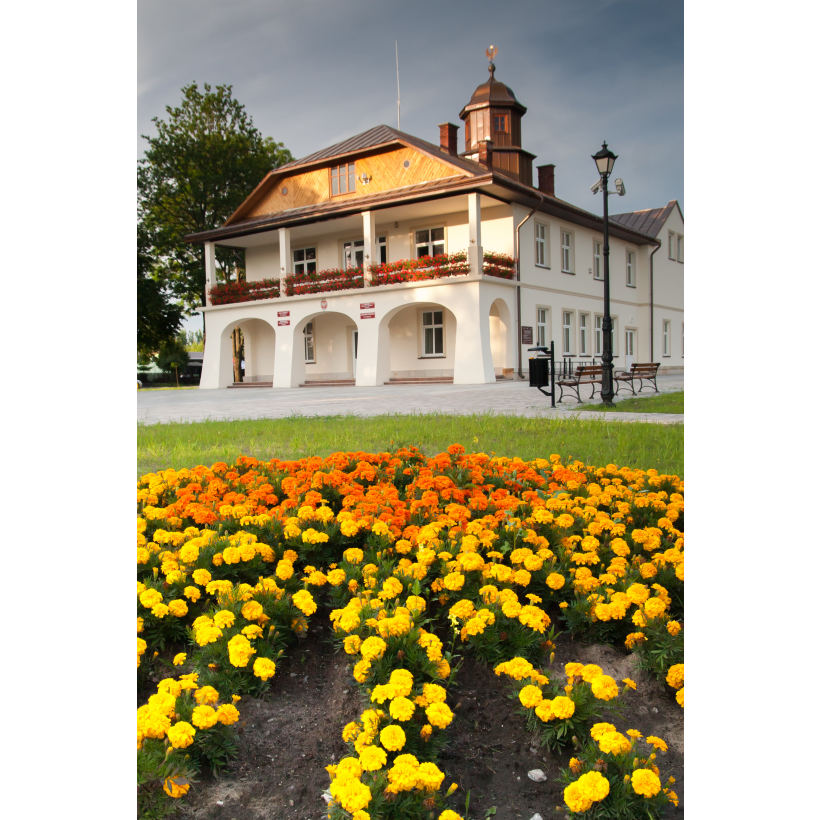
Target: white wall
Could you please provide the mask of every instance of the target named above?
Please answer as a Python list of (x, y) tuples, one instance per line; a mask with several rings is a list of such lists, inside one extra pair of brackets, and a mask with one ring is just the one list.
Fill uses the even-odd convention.
[(306, 375), (309, 380), (324, 379), (339, 379), (352, 378), (352, 364), (350, 344), (350, 332), (356, 325), (347, 316), (337, 313), (324, 313), (313, 317), (314, 327), (315, 364), (306, 364)]
[[(425, 376), (452, 376), (454, 371), (457, 325), (456, 319), (452, 312), (438, 304), (430, 303), (422, 303), (402, 310), (392, 318), (389, 324), (390, 354), (390, 378)], [(444, 357), (422, 357), (422, 313), (431, 310), (444, 310)]]
[[(685, 235), (684, 223), (678, 209), (674, 208), (658, 235), (662, 247), (654, 255), (654, 361), (660, 362), (662, 367), (680, 367), (685, 363), (682, 354), (682, 332), (684, 320), (684, 263), (669, 259), (669, 231), (673, 232), (677, 235)], [(663, 324), (665, 320), (670, 322), (670, 355), (663, 356)], [(673, 251), (676, 258), (678, 248), (674, 247)]]
[(246, 281), (258, 281), (263, 279), (278, 278), (280, 274), (279, 251), (278, 245), (268, 245), (245, 248)]
[(245, 340), (245, 381), (272, 381), (274, 370), (275, 346), (276, 333), (273, 327), (265, 321), (257, 319), (250, 319), (240, 324)]

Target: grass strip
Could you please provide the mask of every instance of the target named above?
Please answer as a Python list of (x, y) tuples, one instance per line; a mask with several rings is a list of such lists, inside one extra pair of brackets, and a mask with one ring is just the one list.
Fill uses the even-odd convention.
[(317, 417), (292, 416), (287, 418), (138, 425), (138, 476), (161, 469), (190, 467), (222, 461), (231, 464), (239, 455), (290, 460), (311, 456), (326, 456), (337, 451), (383, 452), (404, 445), (417, 445), (427, 456), (442, 452), (449, 444), (461, 443), (468, 451), (531, 459), (557, 453), (565, 459), (574, 458), (596, 466), (615, 464), (683, 476), (684, 425), (609, 422), (597, 420), (527, 418), (484, 413), (469, 415), (430, 414), (374, 416), (365, 418), (349, 415)]
[(674, 414), (684, 414), (684, 390), (667, 393), (632, 397), (619, 400), (611, 407), (604, 406), (596, 395), (596, 400), (585, 402), (582, 406), (584, 410), (593, 410), (597, 412), (624, 412)]

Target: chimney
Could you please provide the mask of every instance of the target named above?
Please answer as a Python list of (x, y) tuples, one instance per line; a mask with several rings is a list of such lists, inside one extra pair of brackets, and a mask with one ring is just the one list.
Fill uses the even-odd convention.
[(538, 189), (543, 192), (551, 196), (555, 197), (554, 182), (554, 174), (555, 164), (548, 164), (537, 167), (538, 173)]
[(447, 122), (439, 125), (440, 131), (440, 146), (442, 150), (453, 156), (457, 155), (457, 132), (459, 127), (451, 123)]
[(478, 140), (479, 156), (478, 163), (489, 170), (492, 170), (493, 164), (493, 144), (491, 139)]

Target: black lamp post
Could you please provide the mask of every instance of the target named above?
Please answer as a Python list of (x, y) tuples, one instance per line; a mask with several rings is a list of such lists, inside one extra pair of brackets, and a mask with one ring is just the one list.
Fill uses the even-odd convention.
[(613, 385), (613, 369), (612, 324), (610, 309), (609, 246), (608, 231), (608, 196), (607, 183), (617, 157), (607, 146), (605, 141), (597, 154), (592, 156), (595, 162), (600, 175), (604, 201), (603, 227), (604, 239), (603, 253), (604, 257), (604, 313), (602, 327), (603, 340), (602, 363), (603, 368), (601, 398), (604, 405), (613, 405), (614, 390)]

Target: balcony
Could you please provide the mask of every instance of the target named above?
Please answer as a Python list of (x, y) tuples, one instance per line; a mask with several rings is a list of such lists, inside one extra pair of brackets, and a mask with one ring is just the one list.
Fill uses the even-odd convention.
[[(468, 275), (471, 271), (466, 250), (457, 253), (423, 257), (368, 266), (369, 284), (365, 283), (364, 268), (330, 269), (308, 273), (288, 274), (282, 279), (269, 279), (246, 282), (242, 281), (216, 285), (209, 289), (210, 302), (214, 305), (220, 305), (305, 295), (345, 291), (358, 289)], [(483, 259), (483, 276), (515, 280), (515, 261), (511, 256), (484, 250)], [(284, 296), (281, 292), (281, 282), (284, 282)]]

